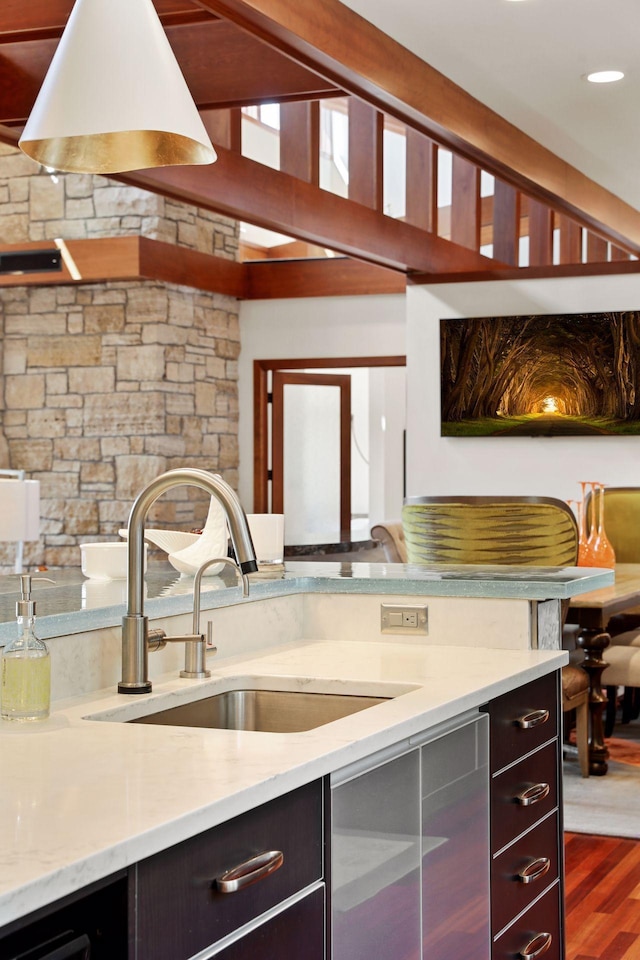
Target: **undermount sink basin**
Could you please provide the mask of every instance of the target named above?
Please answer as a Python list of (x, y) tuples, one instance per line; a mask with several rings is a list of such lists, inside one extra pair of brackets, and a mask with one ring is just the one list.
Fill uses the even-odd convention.
[(127, 721), (131, 723), (138, 723), (280, 733), (300, 732), (312, 729), (384, 702), (392, 698), (256, 689), (236, 689), (153, 713)]

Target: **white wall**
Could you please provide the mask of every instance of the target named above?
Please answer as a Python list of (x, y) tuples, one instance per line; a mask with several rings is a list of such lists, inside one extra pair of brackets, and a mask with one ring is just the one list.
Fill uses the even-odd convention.
[(614, 485), (640, 485), (640, 437), (527, 437), (441, 438), (440, 429), (439, 319), (459, 317), (640, 309), (640, 276), (617, 276), (505, 282), (488, 282), (408, 287), (407, 296), (407, 495), (487, 494), (506, 495), (542, 495), (576, 499), (579, 494), (578, 480), (594, 480)]
[(239, 430), (240, 470), (239, 493), (243, 505), (250, 513), (253, 502), (253, 359), (278, 359), (405, 355), (406, 303), (404, 295), (370, 297), (346, 297), (245, 301), (240, 304), (241, 352), (239, 363)]

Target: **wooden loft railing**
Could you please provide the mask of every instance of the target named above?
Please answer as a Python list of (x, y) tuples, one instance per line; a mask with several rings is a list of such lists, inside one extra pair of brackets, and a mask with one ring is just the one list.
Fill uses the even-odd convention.
[[(301, 286), (294, 276), (296, 268), (327, 292), (367, 290), (367, 272), (374, 289), (406, 282), (434, 282), (472, 276), (492, 278), (532, 272), (635, 271), (640, 250), (640, 213), (540, 145), (336, 0), (154, 0), (189, 86), (220, 155), (214, 166), (136, 171), (119, 178), (137, 186), (290, 236), (305, 244), (327, 248), (357, 261), (357, 269), (338, 259), (320, 261), (321, 271), (309, 264), (256, 263), (248, 290), (268, 290), (273, 297)], [(0, 141), (16, 144), (74, 1), (21, 3), (13, 0), (0, 6)], [(344, 98), (349, 116), (349, 195), (337, 196), (319, 186), (319, 107), (326, 98)], [(242, 155), (241, 106), (280, 103), (280, 170), (275, 170)], [(384, 213), (384, 129), (391, 124), (405, 131), (407, 188), (402, 219)], [(437, 202), (440, 150), (452, 153), (451, 202), (445, 208)], [(483, 171), (495, 178), (492, 198), (479, 195)], [(521, 239), (529, 238), (529, 267), (520, 266)]]
[[(516, 188), (499, 177), (495, 177), (493, 195), (482, 197), (480, 191), (482, 168), (451, 150), (451, 205), (438, 207), (439, 145), (432, 139), (395, 121), (373, 107), (352, 97), (344, 97), (349, 125), (348, 200), (382, 214), (384, 202), (383, 192), (384, 166), (383, 132), (390, 119), (396, 131), (404, 134), (406, 155), (405, 175), (406, 183), (405, 211), (402, 221), (429, 235), (454, 242), (464, 248), (479, 252), (492, 248), (490, 259), (501, 265), (516, 267), (521, 265), (520, 245), (523, 238), (528, 238), (528, 261), (523, 266), (537, 267), (629, 261), (634, 254), (603, 233), (599, 234), (577, 220)], [(319, 187), (320, 127), (320, 101), (281, 104), (279, 137), (280, 172)], [(240, 111), (229, 111), (223, 123), (224, 129), (233, 132), (233, 137), (225, 136), (223, 145), (240, 156), (242, 152)], [(304, 257), (304, 248), (298, 244), (270, 251), (268, 257)], [(317, 247), (311, 245), (308, 256), (319, 256)]]

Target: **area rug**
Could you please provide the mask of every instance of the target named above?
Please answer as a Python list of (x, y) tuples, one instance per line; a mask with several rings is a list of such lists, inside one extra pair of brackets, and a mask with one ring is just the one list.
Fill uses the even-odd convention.
[(639, 839), (640, 835), (640, 740), (633, 739), (633, 732), (623, 728), (622, 737), (613, 737), (606, 741), (610, 755), (607, 775), (600, 777), (581, 778), (576, 760), (565, 760), (563, 765), (564, 777), (564, 826), (566, 831), (571, 832)]

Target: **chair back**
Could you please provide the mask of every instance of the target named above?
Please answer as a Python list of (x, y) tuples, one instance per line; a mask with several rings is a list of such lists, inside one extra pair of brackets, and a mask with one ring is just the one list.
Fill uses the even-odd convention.
[(407, 555), (402, 524), (400, 521), (388, 521), (384, 523), (372, 526), (371, 531), (372, 538), (381, 543), (385, 556), (386, 562), (394, 562), (407, 563)]
[(578, 529), (574, 514), (564, 501), (552, 498), (534, 497), (410, 497), (403, 506), (402, 517), (408, 563), (479, 564), (503, 564), (533, 566), (576, 566), (578, 553)]
[[(640, 563), (640, 487), (604, 487), (604, 510), (603, 517), (606, 534), (614, 550), (617, 563)], [(592, 496), (590, 492), (586, 499), (587, 528), (590, 524), (590, 506)]]

